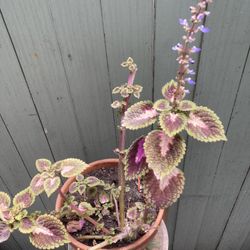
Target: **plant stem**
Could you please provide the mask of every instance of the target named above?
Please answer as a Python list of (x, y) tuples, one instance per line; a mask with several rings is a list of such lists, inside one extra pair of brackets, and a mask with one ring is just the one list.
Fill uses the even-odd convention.
[(115, 204), (116, 214), (118, 226), (120, 229), (120, 223), (119, 212), (118, 203), (114, 195), (112, 193), (112, 197), (113, 199)]
[(101, 240), (105, 238), (106, 237), (108, 236), (105, 235), (82, 235), (75, 238), (78, 240), (83, 240), (96, 239)]
[[(120, 125), (119, 142), (119, 153), (120, 151), (119, 157), (118, 172), (118, 176), (119, 186), (121, 187), (119, 199), (120, 217), (120, 223), (121, 229), (124, 227), (125, 223), (125, 180), (124, 165), (123, 161), (124, 157), (123, 151), (125, 150), (126, 136), (126, 128), (121, 126)], [(130, 95), (128, 97), (124, 98), (125, 105), (123, 105), (123, 107), (121, 111), (121, 122), (124, 117), (125, 112), (128, 108), (129, 103)], [(132, 72), (130, 72), (128, 79), (128, 85), (132, 85), (134, 81), (137, 70), (137, 69)]]
[[(84, 219), (85, 219), (91, 223), (97, 228), (100, 226), (100, 227), (103, 232), (103, 233), (107, 234), (111, 234), (110, 230), (106, 229), (108, 228), (103, 227), (96, 221), (90, 217), (86, 215), (82, 215)], [(80, 211), (78, 207), (73, 204), (70, 204), (71, 209), (76, 211), (80, 214), (82, 214), (82, 212), (81, 209)], [(63, 194), (61, 190), (59, 192), (62, 197), (66, 200), (66, 198), (65, 194)]]
[(116, 242), (125, 238), (129, 235), (130, 231), (131, 230), (126, 229), (128, 230), (126, 230), (111, 238), (102, 242), (101, 243), (87, 249), (90, 250), (97, 250)]

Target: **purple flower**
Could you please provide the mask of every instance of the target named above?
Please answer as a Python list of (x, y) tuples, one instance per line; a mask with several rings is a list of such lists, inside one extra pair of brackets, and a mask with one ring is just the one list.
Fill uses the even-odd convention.
[(204, 13), (200, 13), (199, 15), (198, 13), (197, 19), (200, 21), (204, 18), (205, 14)]
[(185, 94), (190, 94), (190, 90), (186, 89), (184, 90)]
[(201, 48), (197, 48), (196, 46), (193, 46), (190, 51), (192, 53), (197, 53), (201, 51)]
[(188, 84), (193, 85), (195, 85), (195, 81), (193, 80), (189, 77), (184, 79), (186, 80)]
[(195, 63), (195, 60), (190, 57), (189, 60), (190, 63), (193, 64)]
[(179, 43), (171, 48), (173, 49), (171, 50), (176, 51), (180, 51), (182, 49), (182, 45)]
[(202, 31), (200, 32), (207, 33), (211, 30), (209, 28), (204, 26), (205, 25), (201, 25), (200, 27), (199, 25), (199, 29)]
[(188, 24), (187, 19), (181, 19), (180, 17), (179, 22), (179, 24), (183, 26), (188, 26)]
[(189, 69), (187, 73), (187, 74), (194, 75), (196, 74), (194, 70), (193, 69)]

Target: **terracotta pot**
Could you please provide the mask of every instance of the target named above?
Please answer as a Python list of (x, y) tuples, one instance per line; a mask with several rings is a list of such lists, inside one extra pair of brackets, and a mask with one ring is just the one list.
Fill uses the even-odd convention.
[[(118, 248), (112, 248), (112, 250), (142, 250), (149, 242), (154, 236), (156, 234), (164, 215), (164, 210), (160, 209), (156, 219), (151, 228), (147, 233), (140, 238), (134, 242), (124, 247)], [(117, 167), (118, 165), (118, 159), (103, 159), (105, 160), (100, 160), (90, 163), (88, 168), (82, 174), (86, 174), (104, 167)], [(83, 250), (87, 250), (89, 246), (86, 245), (78, 241), (70, 235), (69, 236), (70, 244), (78, 250), (80, 249)], [(70, 185), (76, 179), (73, 177), (67, 180), (64, 184), (61, 189), (61, 192), (65, 194), (67, 193)], [(55, 208), (58, 212), (63, 205), (64, 201), (63, 197), (59, 194), (57, 197)]]

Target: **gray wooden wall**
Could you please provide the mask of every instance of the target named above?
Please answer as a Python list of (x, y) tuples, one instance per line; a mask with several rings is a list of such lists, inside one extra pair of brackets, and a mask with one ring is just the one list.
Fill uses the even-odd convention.
[[(176, 54), (172, 53), (171, 47), (179, 41), (182, 31), (178, 24), (178, 17), (188, 17), (188, 6), (197, 1), (191, 0), (0, 0), (0, 185), (0, 189), (9, 192), (12, 196), (20, 189), (25, 188), (36, 171), (34, 167), (35, 159), (45, 157), (54, 160), (70, 157), (78, 157), (88, 162), (107, 157), (112, 157), (116, 142), (115, 117), (110, 107), (113, 98), (109, 92), (113, 87), (126, 81), (126, 71), (119, 66), (122, 60), (129, 56), (133, 57), (139, 66), (139, 70), (136, 81), (144, 86), (143, 99), (155, 99), (160, 97), (160, 89), (163, 84), (174, 77), (177, 65), (175, 61)], [(179, 202), (170, 209), (168, 220), (171, 250), (250, 250), (250, 244), (250, 95), (250, 59), (249, 55), (250, 35), (250, 0), (215, 0), (211, 8), (211, 15), (206, 21), (206, 25), (211, 28), (211, 33), (197, 38), (197, 46), (202, 46), (202, 53), (197, 58), (197, 86), (191, 90), (190, 98), (215, 110), (224, 123), (228, 139), (228, 143), (203, 144), (188, 138), (188, 150), (182, 165), (186, 176), (185, 192)], [(15, 232), (9, 241), (0, 245), (0, 249), (33, 249), (26, 238)], [(35, 208), (50, 209), (54, 204), (41, 195)]]

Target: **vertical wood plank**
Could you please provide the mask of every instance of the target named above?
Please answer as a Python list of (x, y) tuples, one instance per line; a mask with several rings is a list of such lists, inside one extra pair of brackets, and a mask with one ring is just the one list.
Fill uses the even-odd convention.
[[(206, 213), (206, 216), (203, 222), (197, 247), (205, 249), (209, 249), (203, 247), (206, 237), (209, 237), (212, 247), (219, 244), (219, 249), (240, 249), (250, 230), (249, 221), (250, 223), (250, 213), (248, 212), (250, 203), (250, 191), (249, 193), (250, 183), (249, 166), (250, 158), (249, 151), (250, 139), (250, 116), (248, 115), (250, 107), (250, 86), (249, 82), (250, 72), (250, 56), (248, 59), (238, 94), (228, 131), (228, 143), (225, 145), (220, 161), (217, 174), (214, 182), (212, 194), (213, 199), (208, 202)], [(207, 218), (216, 218), (213, 224), (209, 223)], [(218, 243), (223, 232), (222, 242)], [(227, 225), (226, 224), (228, 218), (230, 219)], [(234, 210), (233, 208), (235, 201), (236, 203)], [(239, 191), (240, 193), (238, 199), (237, 198)], [(225, 232), (223, 233), (224, 228), (225, 228)], [(232, 216), (229, 218), (232, 212)]]
[[(198, 84), (196, 88), (195, 99), (197, 103), (212, 108), (220, 116), (222, 121), (226, 128), (228, 127), (232, 110), (237, 92), (249, 44), (249, 16), (247, 13), (249, 6), (248, 1), (243, 0), (241, 1), (216, 1), (212, 4), (211, 11), (211, 15), (208, 19), (207, 26), (211, 28), (211, 33), (205, 38), (201, 58), (198, 75)], [(200, 143), (190, 139), (188, 145), (188, 149), (185, 164), (186, 185), (183, 196), (179, 205), (174, 246), (174, 250), (183, 249), (189, 250), (196, 249), (198, 239), (204, 218), (207, 216), (206, 211), (207, 202), (211, 196), (212, 188), (214, 181), (223, 144), (222, 143), (210, 144)], [(206, 244), (207, 249), (212, 249), (216, 241), (206, 237)], [(211, 230), (214, 230), (211, 223)]]
[(53, 152), (56, 159), (62, 159), (68, 157), (75, 157), (84, 158), (84, 151), (78, 126), (70, 94), (68, 90), (68, 84), (62, 62), (61, 57), (47, 4), (47, 1), (29, 0), (22, 1), (1, 1), (1, 6), (4, 17), (15, 47), (34, 101), (42, 121), (46, 133)]
[[(121, 84), (127, 82), (128, 71), (120, 66), (121, 62), (127, 59), (127, 57), (131, 56), (138, 66), (138, 70), (135, 82), (141, 84), (144, 88), (140, 99), (152, 99), (153, 77), (153, 45), (154, 23), (154, 1), (150, 0), (139, 0), (135, 1), (131, 0), (124, 1), (110, 0), (101, 0), (103, 15), (104, 29), (106, 41), (107, 54), (109, 70), (110, 80), (112, 88)], [(128, 136), (127, 145), (140, 134), (148, 130), (141, 130), (137, 132), (133, 131), (128, 131)], [(114, 100), (118, 99), (118, 95), (113, 97)], [(132, 102), (137, 102), (134, 97)]]
[(69, 88), (72, 98), (84, 145), (88, 160), (91, 161), (112, 156), (116, 141), (114, 127), (112, 109), (110, 106), (111, 102), (111, 97), (105, 48), (100, 1), (94, 0), (83, 1), (79, 0), (74, 1), (64, 0), (59, 2), (52, 0), (48, 2), (51, 10), (52, 19), (61, 53), (64, 66), (69, 84)]

